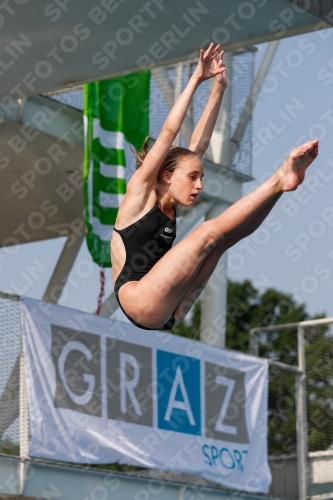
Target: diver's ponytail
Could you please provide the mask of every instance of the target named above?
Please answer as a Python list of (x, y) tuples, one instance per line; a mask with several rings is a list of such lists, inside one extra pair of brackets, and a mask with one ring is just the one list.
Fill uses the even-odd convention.
[(149, 139), (151, 134), (149, 134), (145, 139), (141, 149), (139, 150), (134, 150), (131, 146), (131, 149), (135, 156), (135, 161), (137, 169), (138, 168), (140, 168), (144, 160), (148, 153), (149, 143)]

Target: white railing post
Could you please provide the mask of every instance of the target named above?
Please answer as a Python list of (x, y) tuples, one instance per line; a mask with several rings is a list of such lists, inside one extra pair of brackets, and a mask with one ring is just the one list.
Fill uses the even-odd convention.
[(297, 444), (298, 479), (299, 500), (306, 500), (308, 491), (308, 439), (307, 416), (306, 376), (304, 329), (301, 325), (298, 325), (298, 367), (301, 373), (296, 376), (296, 422)]
[(26, 469), (27, 465), (23, 461), (28, 458), (29, 430), (29, 421), (28, 402), (25, 369), (23, 348), (22, 331), (20, 333), (20, 371), (19, 400), (19, 419), (20, 417), (19, 425), (20, 447), (20, 456), (21, 460), (20, 467), (20, 494), (23, 494), (26, 474)]
[(255, 329), (251, 329), (250, 332), (250, 351), (252, 355), (257, 356), (259, 355), (259, 349), (258, 334), (256, 330)]

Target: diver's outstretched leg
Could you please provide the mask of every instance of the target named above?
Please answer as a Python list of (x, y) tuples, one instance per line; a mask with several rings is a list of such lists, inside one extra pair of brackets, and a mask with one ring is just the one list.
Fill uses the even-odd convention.
[[(261, 224), (266, 218), (278, 200), (283, 195), (283, 190), (272, 198), (249, 223), (249, 224), (219, 244), (211, 252), (198, 271), (175, 312), (175, 326), (177, 326), (184, 318), (205, 287), (216, 267), (220, 258), (226, 250), (234, 245), (239, 241), (253, 233)], [(311, 141), (311, 142), (293, 150), (282, 166), (280, 174), (287, 175), (284, 186), (285, 191), (293, 190), (297, 188), (299, 184), (303, 182), (306, 169), (316, 157), (318, 153), (318, 141)], [(313, 143), (313, 148), (310, 147)]]

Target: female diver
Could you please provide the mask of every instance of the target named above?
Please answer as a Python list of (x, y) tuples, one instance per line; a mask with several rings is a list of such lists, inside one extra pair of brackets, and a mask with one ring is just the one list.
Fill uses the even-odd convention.
[[(318, 155), (318, 141), (314, 140), (294, 149), (278, 171), (259, 187), (232, 205), (219, 216), (203, 223), (171, 249), (176, 233), (176, 211), (178, 204), (188, 207), (193, 205), (202, 188), (203, 166), (200, 159), (208, 147), (227, 83), (222, 51), (219, 55), (220, 45), (211, 44), (205, 52), (201, 50), (198, 64), (185, 89), (171, 110), (155, 143), (147, 154), (147, 143), (136, 155), (138, 168), (128, 183), (126, 193), (120, 206), (112, 238), (111, 249), (115, 294), (122, 310), (132, 323), (143, 329), (170, 329), (180, 323), (204, 288), (223, 253), (238, 241), (254, 232), (265, 219), (283, 192), (295, 190), (304, 178), (306, 169)], [(205, 109), (194, 131), (189, 148), (172, 147), (190, 105), (192, 97), (201, 83), (209, 78), (215, 78), (214, 85)]]

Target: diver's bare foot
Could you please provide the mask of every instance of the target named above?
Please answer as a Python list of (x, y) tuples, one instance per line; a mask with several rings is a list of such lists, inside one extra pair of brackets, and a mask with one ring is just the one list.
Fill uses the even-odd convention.
[(305, 175), (305, 171), (318, 155), (318, 140), (313, 140), (298, 147), (292, 150), (288, 157), (277, 173), (279, 180), (280, 187), (282, 191), (293, 191), (303, 182)]

